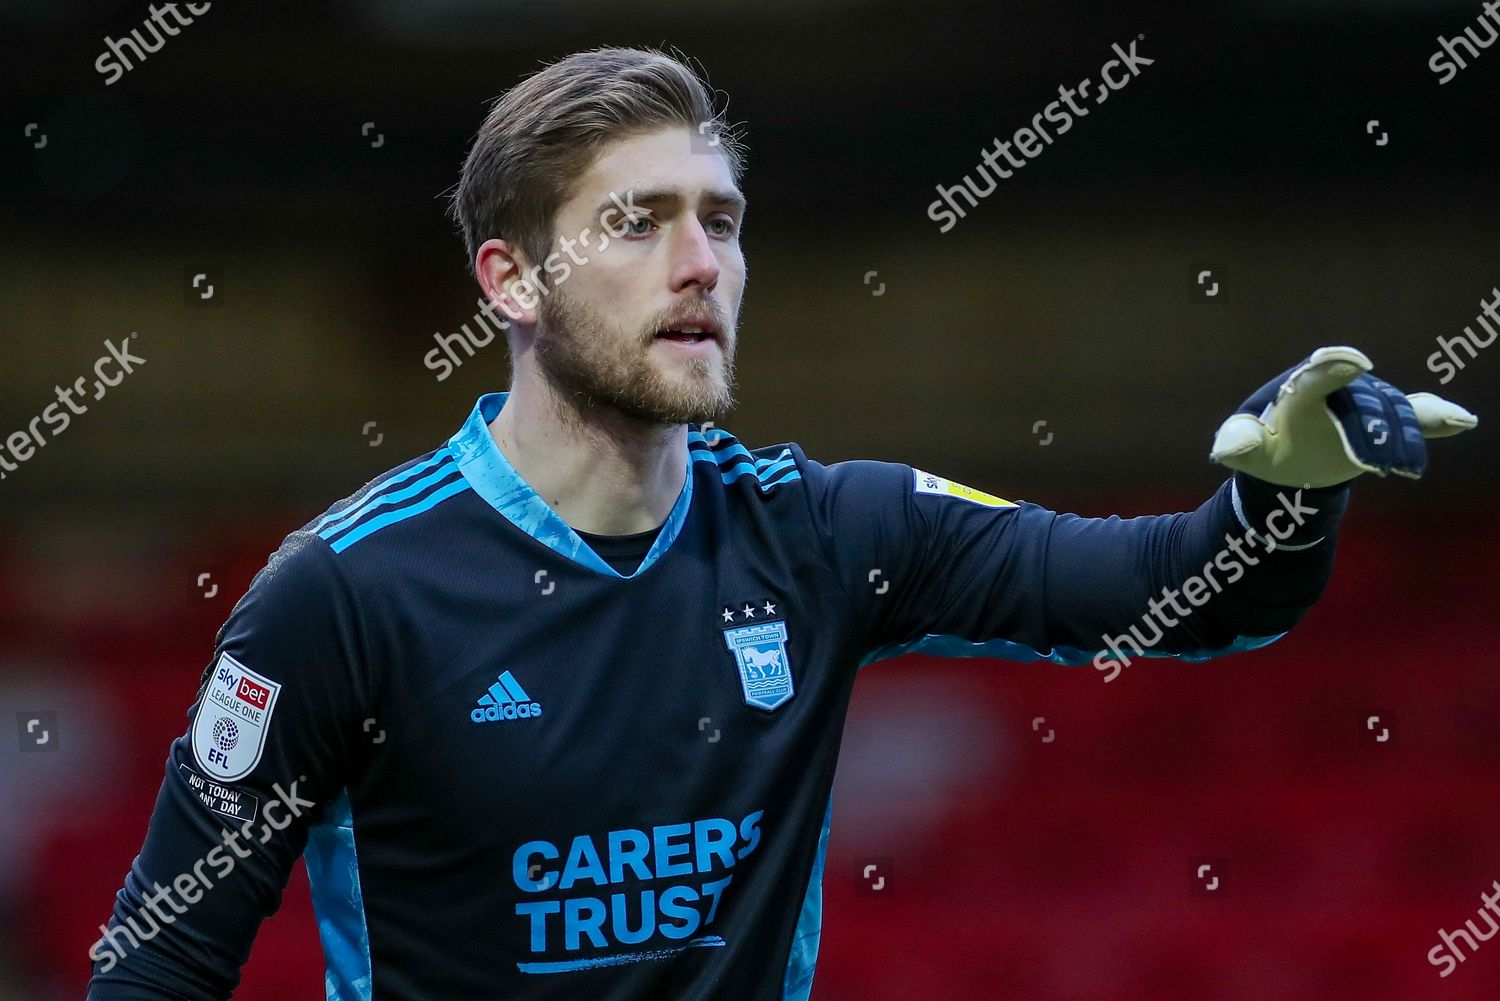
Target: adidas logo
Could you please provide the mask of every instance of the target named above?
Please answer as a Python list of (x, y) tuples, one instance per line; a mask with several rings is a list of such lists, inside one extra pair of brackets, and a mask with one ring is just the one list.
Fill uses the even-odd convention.
[(472, 722), (480, 723), (542, 716), (542, 707), (529, 697), (509, 669), (498, 677), (485, 694), (479, 697), (476, 708), (470, 714)]

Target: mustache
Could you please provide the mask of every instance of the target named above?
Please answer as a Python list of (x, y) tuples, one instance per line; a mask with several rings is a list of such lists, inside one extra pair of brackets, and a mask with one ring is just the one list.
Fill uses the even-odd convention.
[(711, 297), (703, 297), (693, 302), (685, 303), (656, 315), (646, 325), (642, 333), (642, 340), (648, 343), (652, 340), (657, 332), (706, 313), (711, 315), (721, 334), (721, 338), (727, 342), (734, 336), (727, 312), (719, 301)]

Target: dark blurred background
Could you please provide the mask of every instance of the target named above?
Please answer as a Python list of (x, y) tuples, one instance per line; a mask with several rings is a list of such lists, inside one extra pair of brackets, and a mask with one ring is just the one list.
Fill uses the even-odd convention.
[[(371, 477), (451, 435), (479, 393), (504, 387), (507, 360), (497, 341), (440, 382), (422, 356), (473, 316), (477, 294), (442, 202), (489, 100), (545, 61), (598, 44), (672, 46), (702, 62), (750, 142), (739, 407), (724, 424), (752, 446), (795, 438), (815, 457), (899, 459), (1009, 497), (1097, 516), (1192, 509), (1223, 480), (1205, 456), (1217, 423), (1257, 386), (1322, 344), (1356, 344), (1401, 388), (1438, 390), (1494, 422), (1500, 415), (1500, 348), (1483, 351), (1441, 387), (1426, 359), (1469, 327), (1500, 280), (1500, 45), (1442, 83), (1428, 65), (1441, 37), (1486, 33), (1479, 3), (1442, 0), (1246, 0), (1195, 5), (743, 0), (561, 0), (215, 4), (109, 86), (95, 59), (149, 16), (146, 3), (7, 0), (0, 7), (0, 439), (20, 430), (124, 337), (144, 364), (0, 483), (0, 1000), (81, 998), (92, 944), (144, 833), (170, 740), (180, 733), (219, 624), (281, 538)], [(1426, 958), (1440, 930), (1461, 927), (1500, 872), (1500, 692), (1494, 427), (1437, 446), (1425, 481), (1358, 483), (1328, 596), (1291, 635), (1265, 650), (1205, 664), (1139, 663), (1109, 686), (1092, 669), (909, 657), (869, 668), (856, 689), (835, 800), (817, 1000), (935, 998), (1120, 999), (1488, 999), (1500, 996), (1500, 940), (1442, 979)], [(958, 185), (981, 156), (1132, 41), (1153, 62), (944, 234), (926, 216), (936, 185)], [(264, 926), (237, 999), (320, 997), (323, 968), (301, 869), (280, 912)], [(52, 747), (27, 746), (31, 718), (56, 728)]]

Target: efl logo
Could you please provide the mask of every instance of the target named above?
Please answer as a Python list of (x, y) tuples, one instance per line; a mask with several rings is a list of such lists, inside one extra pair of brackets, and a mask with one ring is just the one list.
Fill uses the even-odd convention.
[(191, 733), (191, 745), (196, 762), (209, 778), (221, 782), (234, 782), (248, 775), (259, 763), (281, 685), (249, 669), (227, 653), (222, 653), (211, 682), (206, 686), (199, 704)]

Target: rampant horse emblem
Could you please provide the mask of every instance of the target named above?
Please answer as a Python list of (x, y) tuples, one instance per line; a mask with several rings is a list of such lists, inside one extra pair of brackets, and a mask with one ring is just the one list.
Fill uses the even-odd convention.
[(744, 651), (746, 660), (751, 668), (762, 670), (769, 668), (781, 668), (782, 654), (781, 649), (769, 650), (762, 650), (751, 647)]
[(795, 693), (786, 647), (787, 631), (785, 621), (776, 621), (732, 628), (724, 632), (726, 645), (736, 658), (744, 700), (748, 705), (768, 711), (776, 709), (791, 699)]

